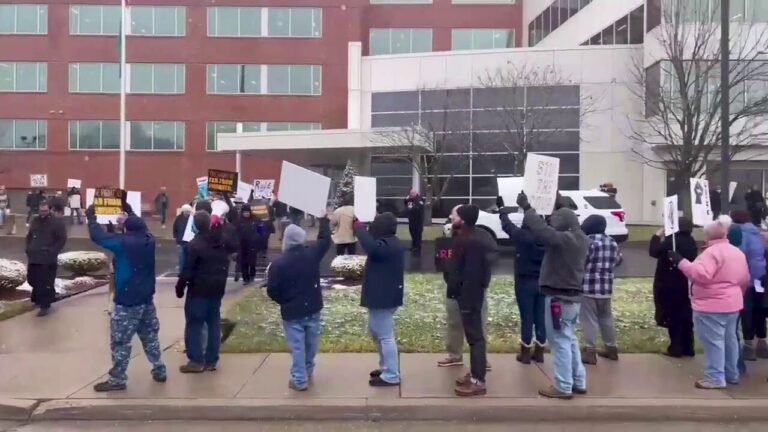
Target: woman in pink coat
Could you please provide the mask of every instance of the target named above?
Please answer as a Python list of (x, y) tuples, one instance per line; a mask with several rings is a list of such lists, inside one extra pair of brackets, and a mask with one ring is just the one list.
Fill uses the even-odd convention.
[(705, 227), (706, 243), (704, 251), (692, 263), (673, 251), (668, 252), (670, 259), (677, 264), (679, 269), (691, 281), (691, 300), (696, 331), (705, 353), (704, 369), (704, 378), (696, 382), (696, 387), (703, 389), (723, 389), (728, 384), (739, 384), (739, 374), (737, 366), (739, 354), (739, 344), (737, 336), (737, 326), (740, 312), (743, 308), (743, 294), (750, 281), (750, 274), (745, 255), (736, 247), (731, 245), (727, 238), (728, 230), (732, 222), (729, 216), (722, 215), (714, 222)]

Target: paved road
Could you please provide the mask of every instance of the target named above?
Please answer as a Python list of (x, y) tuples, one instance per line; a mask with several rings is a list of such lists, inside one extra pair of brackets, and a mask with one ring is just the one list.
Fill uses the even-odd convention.
[(387, 422), (373, 423), (351, 422), (296, 422), (106, 422), (66, 422), (40, 423), (18, 426), (0, 424), (0, 431), (7, 432), (185, 432), (206, 432), (215, 430), (223, 432), (616, 432), (645, 432), (649, 430), (660, 432), (764, 432), (768, 424), (764, 423), (688, 423), (684, 422), (616, 423), (503, 423), (452, 423), (430, 422)]

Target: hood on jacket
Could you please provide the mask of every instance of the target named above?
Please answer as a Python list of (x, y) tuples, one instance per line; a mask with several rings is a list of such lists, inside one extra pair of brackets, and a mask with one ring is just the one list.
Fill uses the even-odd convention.
[(206, 200), (200, 200), (202, 201), (198, 201), (195, 205), (195, 211), (199, 211), (202, 210), (207, 212), (210, 214), (214, 213), (213, 212), (211, 202), (210, 202)]
[(553, 212), (550, 218), (550, 225), (556, 230), (562, 232), (572, 230), (580, 230), (581, 228), (578, 221), (578, 218), (573, 210), (563, 207)]
[(126, 218), (124, 225), (126, 232), (145, 232), (148, 230), (146, 224), (143, 219), (135, 215), (131, 215)]
[(203, 210), (199, 210), (194, 214), (193, 221), (194, 226), (198, 233), (205, 233), (210, 230), (211, 222), (211, 215)]
[(740, 224), (740, 229), (741, 229), (743, 233), (758, 235), (761, 233), (760, 229), (752, 223), (751, 222), (747, 222), (747, 223)]
[(391, 212), (386, 212), (376, 216), (370, 226), (369, 231), (374, 238), (378, 239), (395, 235), (397, 230), (397, 219)]
[(283, 237), (282, 250), (284, 252), (294, 247), (301, 246), (305, 245), (306, 237), (306, 233), (303, 229), (296, 225), (292, 224), (285, 229)]
[(685, 217), (680, 217), (678, 222), (679, 226), (679, 233), (690, 234), (693, 232), (694, 226), (693, 222), (689, 218)]
[(586, 235), (603, 234), (605, 233), (607, 225), (606, 219), (601, 215), (594, 214), (586, 218), (581, 225), (581, 229)]

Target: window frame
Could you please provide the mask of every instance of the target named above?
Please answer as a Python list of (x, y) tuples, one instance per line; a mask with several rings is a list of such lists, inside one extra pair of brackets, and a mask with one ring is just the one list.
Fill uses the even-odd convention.
[[(308, 64), (233, 64), (226, 63), (222, 64), (206, 64), (206, 94), (210, 95), (233, 96), (250, 96), (257, 95), (290, 96), (309, 97), (322, 96), (322, 65)], [(210, 92), (211, 67), (217, 76), (219, 66), (233, 66), (237, 67), (237, 72), (238, 92), (217, 92), (218, 85), (214, 84), (214, 92)], [(291, 70), (295, 67), (310, 67), (310, 93), (293, 93), (290, 91), (291, 85)], [(285, 67), (288, 72), (288, 92), (269, 92), (269, 83), (270, 67)], [(246, 92), (245, 77), (246, 71), (245, 67), (257, 67), (259, 71), (259, 92)], [(314, 92), (316, 81), (318, 82), (317, 93)], [(319, 75), (316, 80), (316, 75)]]
[[(128, 17), (129, 21), (127, 24), (127, 36), (142, 37), (186, 37), (187, 17), (187, 6), (163, 6), (138, 5), (128, 7)], [(134, 33), (133, 28), (133, 8), (140, 9), (151, 9), (152, 13), (152, 34)], [(157, 20), (156, 13), (157, 9), (175, 9), (175, 18), (174, 22), (175, 28), (175, 34), (156, 34)], [(179, 35), (179, 11), (182, 11), (183, 15), (182, 20), (183, 24), (182, 33)]]
[[(119, 71), (119, 63), (103, 62), (75, 62), (73, 63), (68, 63), (69, 80), (68, 85), (68, 93), (73, 94), (120, 94), (120, 84), (119, 72), (118, 73), (118, 88), (113, 91), (108, 91), (104, 90), (104, 65), (116, 65)], [(79, 78), (80, 72), (79, 65), (99, 65), (100, 69), (100, 91), (86, 91), (80, 90), (80, 82)], [(73, 66), (78, 65), (78, 77), (76, 81), (78, 89), (74, 92), (71, 87), (72, 79), (71, 75)]]
[[(47, 151), (47, 120), (43, 119), (8, 119), (2, 118), (0, 122), (4, 122), (8, 121), (12, 122), (12, 132), (11, 134), (13, 147), (4, 147), (0, 146), (0, 151)], [(38, 146), (33, 148), (25, 147), (16, 147), (16, 141), (15, 139), (17, 124), (17, 123), (21, 121), (27, 122), (32, 121), (36, 122), (36, 129), (37, 137), (41, 136), (40, 129), (41, 131), (41, 123), (44, 134), (41, 134), (46, 137), (43, 148), (40, 146), (38, 141)]]
[[(432, 28), (419, 27), (413, 28), (391, 28), (369, 28), (368, 49), (368, 55), (371, 56), (394, 55), (398, 55), (419, 54), (423, 53), (434, 52), (434, 32)], [(405, 53), (393, 53), (393, 31), (408, 31), (409, 37), (409, 51)], [(387, 31), (389, 47), (387, 53), (374, 54), (372, 51), (372, 42), (373, 36), (375, 31)], [(428, 31), (430, 39), (430, 51), (413, 51), (414, 31)]]
[[(104, 31), (105, 23), (105, 9), (110, 10), (117, 10), (120, 16), (120, 7), (113, 5), (82, 4), (71, 4), (69, 7), (69, 36), (119, 36), (120, 30), (120, 25), (116, 33), (108, 33)], [(85, 33), (80, 31), (81, 24), (79, 20), (79, 10), (82, 8), (99, 8), (100, 14), (100, 23), (101, 31), (98, 33)], [(76, 7), (78, 9), (77, 16), (78, 16), (77, 27), (77, 32), (74, 32), (73, 21), (73, 14)]]
[[(210, 6), (206, 8), (206, 33), (207, 37), (218, 38), (251, 38), (264, 37), (263, 18), (263, 11), (266, 7), (258, 6)], [(233, 9), (237, 11), (237, 35), (223, 35), (213, 34), (210, 24), (211, 22), (211, 16), (213, 13), (213, 22), (216, 30), (218, 28), (217, 21), (218, 9)], [(252, 10), (256, 10), (259, 22), (259, 34), (255, 35), (243, 35), (241, 31), (241, 17), (243, 9)]]
[[(262, 9), (266, 12), (266, 17), (262, 19), (262, 23), (267, 22), (267, 28), (265, 30), (262, 25), (262, 34), (266, 37), (274, 38), (313, 39), (317, 39), (322, 38), (323, 32), (323, 17), (322, 8), (306, 7), (267, 7)], [(310, 36), (302, 35), (295, 35), (291, 34), (293, 31), (293, 12), (298, 9), (307, 9), (311, 11), (313, 23), (317, 17), (315, 16), (316, 12), (319, 12), (319, 34)], [(272, 35), (269, 30), (270, 14), (273, 10), (288, 10), (288, 35)]]
[[(125, 91), (129, 94), (144, 95), (182, 95), (186, 93), (186, 64), (182, 63), (128, 63), (127, 90)], [(141, 92), (133, 90), (132, 82), (133, 76), (133, 65), (145, 65), (151, 67), (151, 76), (152, 80), (151, 85), (151, 91), (147, 92), (141, 91)], [(173, 74), (174, 86), (175, 91), (170, 92), (158, 91), (155, 87), (156, 75), (156, 65), (174, 66)], [(182, 74), (181, 90), (179, 92), (179, 84), (178, 76), (179, 68), (181, 68)]]
[[(127, 150), (134, 152), (182, 152), (186, 151), (186, 125), (184, 121), (170, 120), (159, 120), (155, 121), (149, 120), (138, 120), (134, 121), (128, 121), (126, 126), (128, 131), (129, 136), (127, 140)], [(155, 125), (158, 123), (172, 123), (174, 126), (174, 149), (155, 149)], [(150, 124), (151, 128), (151, 148), (145, 149), (133, 149), (133, 142), (132, 127), (133, 123), (139, 123)], [(178, 147), (177, 139), (179, 135), (179, 125), (181, 125), (181, 135), (182, 139), (181, 148)]]
[[(0, 65), (12, 65), (13, 87), (11, 90), (4, 90), (0, 89), (0, 93), (29, 93), (34, 94), (43, 93), (47, 93), (47, 83), (48, 79), (47, 62), (26, 62), (22, 61), (18, 62), (12, 61), (6, 62), (4, 61), (0, 61)], [(18, 90), (18, 64), (27, 64), (36, 66), (36, 90)], [(44, 77), (41, 77), (41, 69), (43, 72)]]
[[(451, 51), (483, 50), (500, 49), (510, 49), (516, 47), (516, 38), (515, 29), (487, 28), (453, 28), (451, 31)], [(488, 31), (492, 32), (492, 41), (495, 42), (495, 36), (497, 32), (506, 32), (507, 36), (506, 41), (512, 41), (513, 46), (507, 47), (508, 46), (499, 47), (493, 46), (489, 48), (478, 48), (475, 44), (475, 36), (476, 32), (482, 32), (484, 31)], [(455, 40), (456, 32), (468, 32), (470, 37), (470, 48), (464, 49), (456, 49), (454, 44)]]
[[(89, 119), (85, 120), (68, 120), (68, 151), (89, 151), (108, 152), (119, 151), (119, 135), (118, 138), (118, 144), (117, 148), (104, 148), (104, 122), (113, 122), (118, 124), (118, 134), (119, 132), (119, 120), (104, 120), (98, 119), (94, 120)], [(80, 140), (80, 123), (85, 121), (90, 122), (99, 122), (99, 148), (80, 148), (79, 144)], [(77, 146), (73, 148), (71, 137), (72, 139), (72, 132), (73, 122), (77, 128)]]
[[(48, 10), (48, 4), (38, 3), (12, 3), (10, 4), (0, 4), (0, 8), (5, 7), (13, 8), (13, 24), (14, 26), (13, 31), (7, 32), (0, 30), (0, 35), (48, 35), (48, 21), (49, 17)], [(29, 6), (36, 7), (37, 17), (37, 24), (36, 22), (37, 32), (24, 32), (18, 31), (19, 9), (20, 6)], [(44, 18), (40, 17), (44, 14)], [(40, 10), (44, 11), (42, 14)]]

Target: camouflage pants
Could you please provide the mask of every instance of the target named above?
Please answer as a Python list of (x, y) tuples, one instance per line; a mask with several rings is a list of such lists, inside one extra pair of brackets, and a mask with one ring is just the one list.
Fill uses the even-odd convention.
[(127, 380), (126, 373), (131, 355), (131, 342), (134, 335), (138, 335), (147, 358), (153, 366), (152, 371), (153, 376), (166, 376), (166, 368), (161, 358), (161, 349), (158, 336), (159, 328), (159, 322), (154, 303), (129, 307), (115, 304), (111, 319), (111, 349), (113, 366), (109, 372), (111, 384), (124, 384)]

